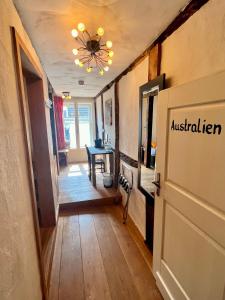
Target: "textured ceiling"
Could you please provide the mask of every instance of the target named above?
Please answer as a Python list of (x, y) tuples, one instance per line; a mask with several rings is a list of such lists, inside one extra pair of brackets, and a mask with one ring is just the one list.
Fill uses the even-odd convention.
[[(141, 54), (175, 17), (179, 12), (189, 1), (185, 0), (14, 0), (14, 3), (21, 17), (23, 23), (38, 54), (49, 79), (55, 90), (59, 95), (63, 91), (70, 91), (72, 95), (81, 97), (94, 96), (108, 83), (126, 68), (137, 56)], [(70, 33), (72, 28), (76, 27), (78, 22), (83, 22), (89, 31), (94, 34), (99, 26), (102, 26), (105, 30), (104, 38), (112, 40), (114, 53), (113, 62), (109, 72), (105, 73), (103, 77), (96, 73), (86, 73), (85, 69), (76, 67), (74, 63), (74, 56), (71, 51), (75, 46), (75, 42)], [(78, 80), (84, 80), (85, 86), (78, 86)]]

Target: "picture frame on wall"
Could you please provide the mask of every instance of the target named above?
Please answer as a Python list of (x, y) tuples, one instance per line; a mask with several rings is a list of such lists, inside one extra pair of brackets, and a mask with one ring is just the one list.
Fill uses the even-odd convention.
[(105, 101), (105, 124), (109, 126), (112, 126), (112, 99), (109, 99)]

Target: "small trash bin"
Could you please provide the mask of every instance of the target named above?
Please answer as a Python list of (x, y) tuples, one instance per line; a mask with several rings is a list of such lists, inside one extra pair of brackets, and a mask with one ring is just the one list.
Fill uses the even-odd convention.
[(104, 187), (108, 188), (111, 187), (112, 187), (113, 183), (113, 175), (109, 173), (104, 173), (103, 176), (103, 183)]

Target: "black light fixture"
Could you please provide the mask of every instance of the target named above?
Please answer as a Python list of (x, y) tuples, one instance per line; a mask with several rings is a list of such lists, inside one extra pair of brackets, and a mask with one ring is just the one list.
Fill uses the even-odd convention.
[[(86, 71), (89, 73), (93, 71), (93, 69), (97, 69), (100, 75), (103, 75), (105, 70), (107, 72), (109, 69), (109, 67), (112, 63), (112, 58), (115, 53), (111, 50), (112, 46), (112, 42), (109, 40), (105, 42), (102, 41), (102, 37), (104, 34), (104, 29), (101, 27), (98, 28), (96, 34), (92, 36), (90, 34), (86, 29), (85, 25), (83, 23), (79, 23), (77, 27), (79, 29), (72, 29), (71, 33), (73, 37), (81, 46), (72, 50), (73, 54), (78, 57), (75, 60), (75, 64), (80, 67), (86, 66)], [(80, 36), (78, 31), (78, 30), (80, 31)]]
[(71, 100), (72, 97), (70, 96), (70, 92), (67, 92), (65, 91), (61, 93), (63, 94), (62, 98), (66, 100)]

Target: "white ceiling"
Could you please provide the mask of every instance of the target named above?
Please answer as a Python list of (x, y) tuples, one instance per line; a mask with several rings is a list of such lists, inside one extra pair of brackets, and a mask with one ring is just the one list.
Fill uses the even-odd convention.
[[(190, 1), (188, 0), (14, 0), (14, 3), (21, 17), (23, 23), (39, 56), (43, 66), (55, 91), (59, 94), (63, 91), (70, 91), (73, 96), (86, 97), (90, 97), (94, 96), (108, 83), (123, 71), (135, 58), (141, 54), (178, 14), (181, 9)], [(72, 28), (76, 27), (79, 22), (83, 22), (86, 26), (89, 32), (94, 34), (99, 26), (102, 26), (105, 30), (104, 38), (112, 40), (114, 53), (113, 62), (109, 72), (105, 73), (103, 77), (96, 73), (87, 73), (84, 68), (76, 67), (74, 63), (74, 56), (71, 51), (75, 46), (75, 42), (70, 33)], [(77, 80), (84, 80), (85, 86), (79, 86)]]

